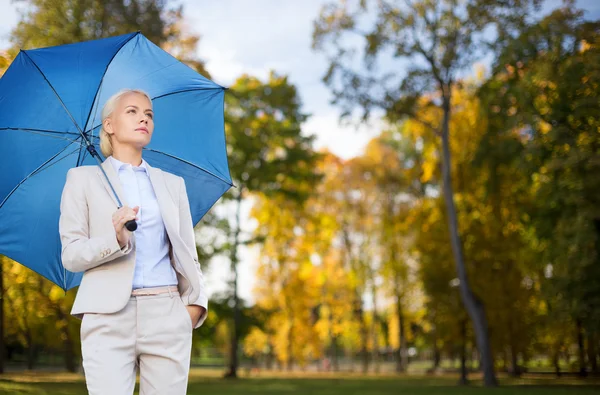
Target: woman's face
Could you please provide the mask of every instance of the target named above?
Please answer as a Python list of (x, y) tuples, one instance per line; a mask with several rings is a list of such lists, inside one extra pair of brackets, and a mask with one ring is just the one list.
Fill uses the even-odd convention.
[(113, 147), (116, 145), (129, 145), (141, 149), (150, 143), (154, 127), (152, 104), (144, 95), (134, 92), (130, 92), (125, 94), (119, 98), (112, 113), (105, 121), (105, 129), (111, 136)]

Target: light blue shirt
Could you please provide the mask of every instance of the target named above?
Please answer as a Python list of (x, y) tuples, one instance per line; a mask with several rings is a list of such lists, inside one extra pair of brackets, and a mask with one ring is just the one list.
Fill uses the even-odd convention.
[(142, 158), (142, 163), (139, 167), (135, 167), (130, 164), (121, 162), (110, 155), (109, 159), (119, 177), (127, 203), (131, 208), (139, 206), (138, 218), (137, 222), (138, 226), (135, 235), (136, 259), (132, 289), (177, 285), (178, 281), (175, 271), (170, 262), (169, 249), (169, 242), (162, 216), (160, 212), (157, 199), (149, 176), (146, 162)]

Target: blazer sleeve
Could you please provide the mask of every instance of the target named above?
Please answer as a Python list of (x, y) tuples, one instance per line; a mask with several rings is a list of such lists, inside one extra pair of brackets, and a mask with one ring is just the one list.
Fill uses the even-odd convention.
[(71, 272), (80, 272), (88, 270), (110, 261), (128, 254), (132, 251), (133, 247), (131, 239), (122, 250), (118, 243), (115, 231), (100, 237), (89, 237), (89, 223), (88, 204), (85, 192), (86, 179), (82, 178), (73, 168), (67, 172), (66, 182), (62, 193), (60, 207), (59, 230), (62, 248), (61, 253), (62, 265)]
[(197, 244), (196, 246), (194, 227), (191, 214), (190, 206), (184, 179), (180, 177), (179, 205), (180, 225), (180, 233), (186, 245), (190, 250), (194, 259), (194, 264), (197, 274), (200, 286), (199, 296), (196, 301), (191, 302), (190, 304), (197, 305), (204, 307), (206, 311), (200, 318), (195, 327), (196, 329), (203, 324), (208, 314), (208, 297), (206, 291), (204, 277), (198, 261)]

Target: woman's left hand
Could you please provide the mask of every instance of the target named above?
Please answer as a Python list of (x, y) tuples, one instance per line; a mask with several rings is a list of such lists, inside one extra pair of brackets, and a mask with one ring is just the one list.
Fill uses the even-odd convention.
[(204, 314), (207, 310), (203, 307), (198, 305), (186, 305), (186, 308), (192, 322), (192, 328), (195, 328), (199, 320)]

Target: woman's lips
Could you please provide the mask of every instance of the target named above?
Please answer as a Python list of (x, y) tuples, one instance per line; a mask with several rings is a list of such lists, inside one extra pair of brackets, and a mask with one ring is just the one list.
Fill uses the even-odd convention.
[(137, 128), (136, 131), (140, 131), (145, 133), (147, 134), (149, 133), (147, 128)]

